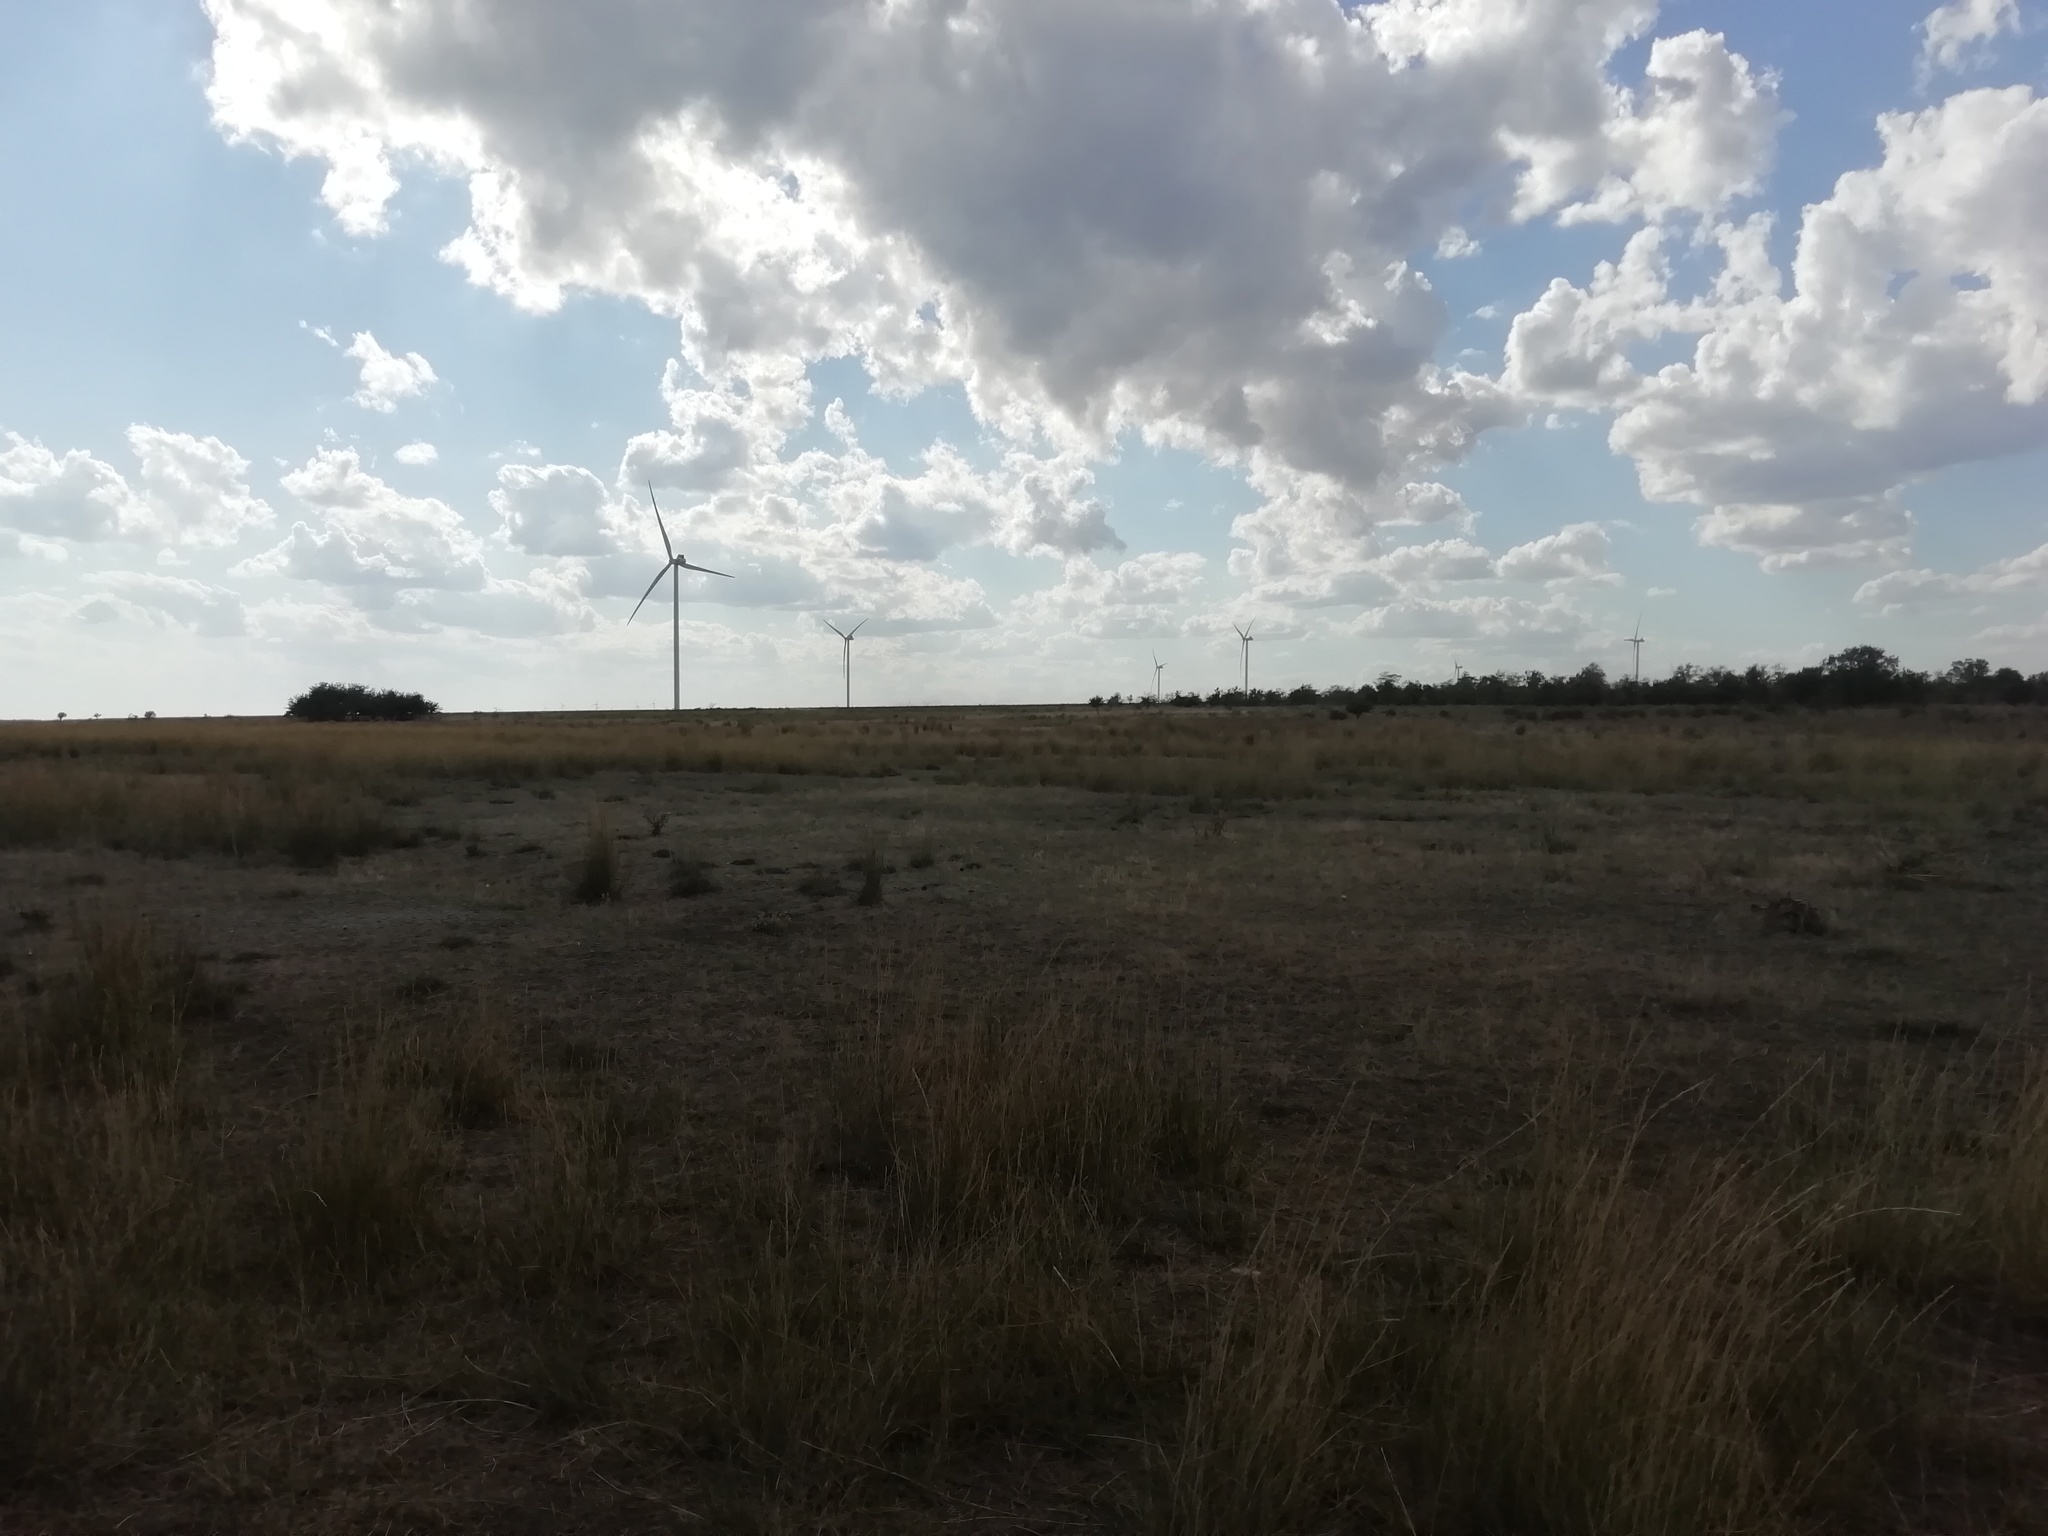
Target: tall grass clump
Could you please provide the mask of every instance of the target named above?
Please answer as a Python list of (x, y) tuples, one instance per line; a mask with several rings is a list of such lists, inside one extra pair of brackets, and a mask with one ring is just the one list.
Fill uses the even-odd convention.
[(1425, 1472), (1415, 1483), (1438, 1525), (1456, 1530), (1539, 1530), (1559, 1536), (1679, 1536), (1787, 1530), (1823, 1489), (1854, 1504), (1853, 1477), (1870, 1472), (1872, 1446), (1911, 1393), (1898, 1368), (1899, 1322), (1887, 1309), (1861, 1299), (1819, 1239), (1836, 1212), (1814, 1208), (1810, 1197), (1729, 1165), (1709, 1164), (1643, 1179), (1627, 1162), (1569, 1146), (1549, 1153), (1526, 1188), (1501, 1197), (1469, 1270), (1412, 1299), (1401, 1324), (1405, 1374)]
[(650, 1232), (655, 1213), (645, 1205), (633, 1127), (623, 1105), (614, 1100), (547, 1096), (542, 1101), (531, 1128), (513, 1206), (500, 1230), (497, 1258), (513, 1289), (523, 1294), (545, 1295), (594, 1286), (619, 1270)]
[(591, 815), (583, 852), (577, 864), (571, 890), (572, 901), (594, 905), (618, 898), (621, 890), (619, 857), (608, 810), (600, 806)]
[(186, 944), (165, 934), (158, 925), (128, 908), (108, 907), (80, 911), (75, 922), (69, 963), (55, 974), (27, 1021), (25, 1044), (29, 1055), (44, 1068), (66, 1078), (86, 1077), (109, 1083), (166, 1081), (175, 1074), (184, 1053), (187, 1022), (226, 1010), (229, 999)]
[(176, 1424), (191, 1406), (186, 1363), (209, 1346), (217, 1319), (205, 1302), (201, 1282), (223, 1253), (219, 1208), (206, 1188), (175, 1098), (163, 1088), (88, 1084), (50, 1093), (20, 1081), (0, 1091), (0, 1506), (6, 1489), (115, 1459), (140, 1425), (152, 1419)]
[(343, 857), (361, 857), (397, 840), (397, 834), (381, 806), (363, 795), (322, 785), (293, 785), (281, 796), (269, 837), (298, 868), (330, 868)]
[(303, 1281), (333, 1280), (374, 1289), (396, 1280), (431, 1243), (438, 1231), (438, 1186), (447, 1166), (447, 1152), (439, 1127), (438, 1105), (395, 1064), (386, 1038), (349, 1042), (299, 1128), (298, 1137), (271, 1185), (284, 1221), (295, 1269)]
[(882, 850), (878, 845), (873, 845), (851, 865), (862, 875), (862, 884), (855, 898), (856, 904), (865, 907), (880, 906), (883, 900), (883, 877), (888, 869)]
[[(1334, 1511), (1357, 1507), (1362, 1493), (1380, 1483), (1380, 1467), (1367, 1459), (1386, 1439), (1387, 1405), (1370, 1395), (1387, 1357), (1388, 1323), (1379, 1315), (1360, 1263), (1336, 1263), (1332, 1232), (1287, 1234), (1271, 1223), (1223, 1294), (1194, 1357), (1178, 1421), (1163, 1426), (1142, 1485), (1140, 1525), (1157, 1536), (1233, 1536), (1237, 1533), (1325, 1530)], [(1383, 1423), (1377, 1435), (1370, 1419), (1376, 1410)]]
[(693, 1348), (675, 1379), (655, 1384), (650, 1408), (691, 1441), (730, 1461), (824, 1496), (868, 1480), (877, 1468), (922, 1477), (936, 1474), (948, 1456), (992, 1437), (1024, 1434), (1037, 1443), (1082, 1443), (1107, 1412), (1128, 1412), (1145, 1358), (1130, 1336), (1134, 1321), (1098, 1266), (1057, 1271), (1043, 1263), (1035, 1232), (1015, 1215), (963, 1242), (879, 1243), (853, 1201), (820, 1196), (787, 1168), (757, 1172), (762, 1222), (752, 1242), (721, 1265), (698, 1265), (686, 1282)]
[(1932, 1296), (1957, 1283), (1997, 1287), (2030, 1305), (2048, 1298), (2048, 1054), (2012, 1046), (1935, 1054), (1904, 1044), (1882, 1048), (1866, 1059), (1824, 1063), (1786, 1095), (1787, 1133), (1817, 1177), (1831, 1183), (1843, 1210), (1828, 1236), (1832, 1250), (1857, 1270)]
[(1020, 1018), (984, 1009), (958, 1019), (929, 997), (911, 1001), (903, 1017), (878, 1019), (848, 1052), (837, 1137), (843, 1157), (868, 1165), (890, 1186), (904, 1231), (919, 1237), (963, 1238), (997, 1226), (1019, 1206), (1093, 1226), (1129, 1221), (1183, 1195), (1210, 1202), (1217, 1217), (1243, 1184), (1248, 1133), (1217, 1062), (1188, 1049), (1172, 1049), (1157, 1033), (1052, 1003)]
[(175, 773), (160, 758), (153, 767), (124, 764), (55, 766), (41, 761), (0, 762), (0, 846), (59, 846), (89, 842), (168, 858), (212, 851), (240, 858), (283, 855), (302, 867), (327, 867), (343, 856), (359, 856), (398, 842), (401, 835), (380, 806), (338, 767), (317, 762), (285, 767), (275, 774), (253, 775), (226, 768), (220, 759), (199, 759)]
[(452, 1011), (419, 1019), (406, 1029), (389, 1028), (381, 1048), (383, 1070), (391, 1085), (415, 1090), (433, 1104), (446, 1124), (460, 1130), (493, 1129), (520, 1119), (532, 1094), (529, 1069), (513, 1030), (488, 997), (481, 995)]

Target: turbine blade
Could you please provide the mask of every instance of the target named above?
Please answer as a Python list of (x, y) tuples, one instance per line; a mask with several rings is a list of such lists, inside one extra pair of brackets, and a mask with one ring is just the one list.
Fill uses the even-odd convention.
[(649, 596), (653, 594), (662, 577), (668, 574), (669, 567), (664, 567), (655, 577), (629, 616), (628, 623), (630, 624)]
[(827, 628), (844, 640), (848, 638), (846, 632), (841, 630), (835, 625), (828, 621), (820, 619), (820, 622), (824, 623)]
[(708, 568), (695, 565), (691, 563), (685, 558), (678, 557), (676, 564), (682, 568), (707, 574), (711, 574), (732, 579), (729, 573), (719, 572)]
[(863, 619), (854, 626), (853, 630), (848, 632), (847, 637), (849, 641), (856, 632), (865, 625), (866, 619)]
[(661, 517), (651, 478), (648, 484), (650, 495), (650, 501), (657, 519), (657, 523), (665, 550), (672, 561), (676, 558), (673, 548), (665, 529), (665, 524)]

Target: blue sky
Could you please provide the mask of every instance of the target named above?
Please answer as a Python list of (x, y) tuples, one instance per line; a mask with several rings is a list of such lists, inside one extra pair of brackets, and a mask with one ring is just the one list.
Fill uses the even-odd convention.
[(1620, 638), (1643, 613), (1647, 662), (1801, 660), (1873, 640), (1924, 666), (1967, 655), (2048, 668), (2048, 229), (2048, 29), (2026, 1), (1832, 5), (1394, 0), (1349, 12), (1312, 0), (1161, 18), (1158, 6), (980, 3), (946, 78), (896, 29), (835, 0), (592, 5), (571, 48), (542, 0), (505, 4), (484, 37), (450, 3), (382, 28), (345, 0), (81, 0), (59, 7), (0, 0), (0, 200), (0, 715), (265, 712), (322, 677), (425, 688), (452, 708), (651, 706), (669, 695), (667, 614), (624, 619), (659, 564), (643, 483), (652, 478), (691, 557), (735, 575), (684, 588), (684, 702), (795, 705), (836, 699), (838, 646), (818, 620), (866, 618), (856, 690), (871, 703), (1075, 698), (1145, 686), (1156, 651), (1172, 686), (1212, 688), (1235, 676), (1234, 622), (1257, 625), (1260, 682), (1627, 662)]

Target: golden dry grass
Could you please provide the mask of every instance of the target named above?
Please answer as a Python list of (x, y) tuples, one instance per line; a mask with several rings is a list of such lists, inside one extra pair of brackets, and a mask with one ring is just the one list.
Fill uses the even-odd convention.
[[(1519, 789), (2009, 803), (2048, 795), (2047, 752), (2026, 708), (1923, 713), (1777, 714), (1613, 710), (1588, 722), (1581, 712), (1387, 710), (1333, 721), (1323, 709), (1275, 708), (1259, 710), (963, 710), (560, 717), (453, 717), (403, 725), (225, 721), (88, 722), (0, 727), (0, 782), (23, 808), (0, 817), (0, 842), (22, 840), (43, 825), (74, 835), (118, 826), (137, 795), (161, 797), (154, 815), (206, 827), (190, 846), (261, 846), (243, 824), (289, 813), (292, 789), (309, 783), (360, 791), (425, 778), (550, 779), (614, 770), (855, 776), (928, 772), (962, 783), (1059, 785), (1112, 793), (1293, 798), (1340, 787)], [(176, 786), (150, 787), (144, 777), (177, 778)], [(122, 777), (97, 781), (94, 768)]]

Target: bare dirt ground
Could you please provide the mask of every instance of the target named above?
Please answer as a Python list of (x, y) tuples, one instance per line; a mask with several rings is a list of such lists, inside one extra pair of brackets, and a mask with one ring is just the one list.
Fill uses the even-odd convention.
[[(680, 1196), (690, 1234), (621, 1260), (585, 1290), (484, 1294), (433, 1256), (325, 1289), (287, 1258), (294, 1227), (265, 1196), (259, 1166), (289, 1164), (304, 1106), (335, 1094), (350, 1041), (456, 1029), (487, 1014), (520, 1081), (504, 1111), (446, 1127), (437, 1186), (451, 1231), (507, 1188), (549, 1103), (624, 1097), (645, 1120), (651, 1183), (704, 1180), (812, 1124), (862, 1023), (927, 1007), (942, 1016), (1062, 1011), (1133, 1023), (1214, 1065), (1244, 1132), (1236, 1228), (1144, 1215), (1105, 1239), (1105, 1291), (1163, 1317), (1157, 1341), (1205, 1326), (1204, 1301), (1259, 1264), (1256, 1232), (1277, 1213), (1343, 1206), (1372, 1228), (1339, 1241), (1404, 1275), (1471, 1203), (1527, 1167), (1526, 1131), (1578, 1060), (1650, 1170), (1762, 1140), (1790, 1094), (1880, 1056), (1917, 1072), (2039, 1048), (2048, 891), (2048, 813), (2023, 796), (1956, 794), (1911, 801), (1325, 783), (1312, 798), (1214, 798), (954, 782), (923, 768), (875, 778), (613, 769), (570, 780), (538, 774), (407, 781), (389, 817), (418, 840), (314, 870), (208, 852), (169, 860), (87, 844), (0, 849), (0, 950), (16, 1015), (34, 1015), (93, 912), (127, 911), (185, 939), (232, 1004), (183, 1021), (183, 1078), (204, 1101), (199, 1151), (247, 1209), (229, 1271), (285, 1273), (201, 1308), (218, 1338), (101, 1424), (105, 1442), (42, 1453), (0, 1497), (0, 1531), (1255, 1530), (1628, 1530), (1627, 1523), (1523, 1491), (1488, 1509), (1432, 1495), (1419, 1406), (1343, 1409), (1364, 1453), (1315, 1474), (1312, 1494), (1252, 1509), (1173, 1485), (1198, 1344), (1093, 1409), (1062, 1399), (1063, 1438), (1030, 1410), (860, 1443), (768, 1446), (699, 1419), (655, 1428), (641, 1391), (696, 1391), (676, 1268), (699, 1262), (708, 1194)], [(2048, 1401), (2048, 1291), (1970, 1268), (1888, 1281), (1887, 1306), (1913, 1319), (1930, 1430), (1874, 1433), (1881, 1497), (1787, 1496), (1758, 1522), (1665, 1520), (1654, 1529), (2043, 1529), (2041, 1410)], [(570, 901), (595, 816), (607, 817), (618, 869), (611, 900)], [(560, 1337), (579, 1387), (539, 1384), (539, 1336)], [(1769, 926), (1764, 907), (1787, 895), (1813, 907), (1825, 932)], [(676, 868), (700, 866), (711, 889), (671, 896)], [(880, 871), (880, 902), (857, 902), (866, 858)]]

